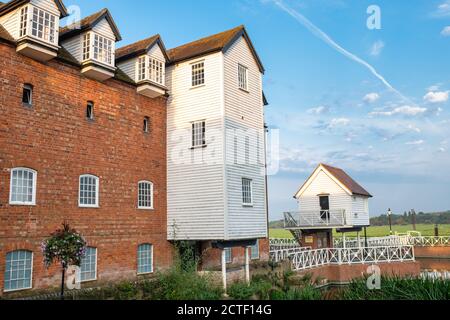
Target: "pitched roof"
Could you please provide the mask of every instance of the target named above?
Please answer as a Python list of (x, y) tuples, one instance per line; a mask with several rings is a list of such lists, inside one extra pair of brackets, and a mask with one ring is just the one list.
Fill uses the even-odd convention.
[(324, 164), (320, 164), (328, 171), (340, 182), (344, 185), (355, 195), (359, 195), (371, 197), (373, 196), (367, 191), (347, 174), (344, 170)]
[(242, 36), (245, 38), (252, 52), (261, 72), (264, 72), (264, 67), (243, 25), (241, 26), (192, 42), (172, 49), (167, 52), (172, 64), (175, 63), (187, 60), (208, 54), (221, 51), (225, 52), (234, 42)]
[(351, 195), (356, 195), (368, 197), (374, 197), (352, 178), (342, 169), (324, 164), (319, 164), (319, 165), (311, 176), (307, 180), (302, 186), (297, 193), (296, 198), (302, 190), (306, 186), (308, 182), (320, 168), (324, 168), (327, 171), (346, 188), (353, 194)]
[(108, 9), (105, 8), (100, 11), (93, 14), (84, 18), (80, 21), (67, 26), (60, 29), (60, 39), (63, 40), (74, 36), (91, 29), (104, 18), (107, 20), (111, 27), (111, 28), (115, 35), (117, 41), (123, 40), (120, 33)]
[(158, 34), (151, 37), (123, 47), (115, 50), (116, 60), (119, 61), (125, 60), (145, 53), (149, 50), (156, 44), (158, 44), (166, 58), (167, 62), (169, 59), (164, 44), (159, 34)]
[[(7, 13), (21, 6), (30, 2), (30, 0), (11, 0), (10, 2), (4, 3), (0, 2), (0, 15)], [(68, 13), (66, 8), (64, 4), (61, 0), (54, 0), (54, 1), (60, 12), (60, 18), (62, 18), (68, 16)]]

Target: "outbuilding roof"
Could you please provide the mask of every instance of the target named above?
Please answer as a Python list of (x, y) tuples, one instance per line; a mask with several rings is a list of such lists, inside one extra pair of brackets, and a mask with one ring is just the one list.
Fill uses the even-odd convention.
[(298, 198), (316, 172), (322, 168), (326, 170), (330, 174), (340, 183), (353, 195), (368, 197), (373, 197), (368, 191), (359, 184), (352, 178), (342, 169), (328, 165), (324, 164), (320, 164), (313, 173), (305, 182), (296, 194), (295, 197)]

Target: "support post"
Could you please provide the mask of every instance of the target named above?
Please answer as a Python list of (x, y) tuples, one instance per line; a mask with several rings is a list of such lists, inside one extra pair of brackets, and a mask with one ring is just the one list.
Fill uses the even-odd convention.
[(223, 285), (225, 296), (227, 293), (227, 271), (226, 254), (226, 250), (224, 249), (222, 249), (222, 275)]
[(343, 247), (345, 250), (347, 246), (346, 239), (346, 234), (347, 233), (343, 232)]
[(245, 272), (246, 280), (247, 284), (250, 284), (250, 264), (249, 251), (249, 247), (246, 247), (245, 250)]
[(357, 238), (358, 244), (358, 248), (361, 248), (361, 243), (360, 232), (357, 232)]
[(366, 249), (368, 246), (368, 242), (367, 231), (367, 227), (364, 227), (365, 244)]

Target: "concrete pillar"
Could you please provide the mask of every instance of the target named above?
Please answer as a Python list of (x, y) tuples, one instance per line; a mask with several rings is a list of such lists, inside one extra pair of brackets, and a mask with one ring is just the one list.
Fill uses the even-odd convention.
[(247, 284), (250, 284), (250, 260), (249, 253), (250, 249), (251, 248), (247, 247), (245, 249), (245, 272), (246, 280)]
[(226, 254), (226, 250), (224, 249), (222, 249), (222, 274), (223, 286), (225, 294), (227, 293), (227, 271)]

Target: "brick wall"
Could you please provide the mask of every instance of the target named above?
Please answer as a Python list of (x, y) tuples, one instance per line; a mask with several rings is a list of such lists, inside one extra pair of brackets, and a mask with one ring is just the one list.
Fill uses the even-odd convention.
[[(6, 253), (16, 249), (26, 249), (34, 252), (33, 289), (40, 289), (59, 285), (60, 272), (56, 267), (46, 270), (43, 265), (40, 250), (41, 241), (66, 221), (84, 235), (90, 246), (98, 247), (98, 282), (136, 277), (137, 264), (137, 245), (144, 243), (154, 244), (154, 265), (156, 269), (169, 267), (172, 259), (172, 247), (166, 240), (166, 98), (150, 99), (137, 94), (135, 87), (116, 80), (109, 80), (104, 84), (81, 77), (79, 69), (56, 61), (43, 64), (17, 54), (14, 47), (0, 43), (0, 296), (3, 289), (3, 280)], [(37, 206), (9, 206), (10, 169), (15, 167), (27, 167), (37, 171)], [(93, 174), (100, 178), (100, 209), (78, 208), (78, 177), (83, 174)], [(154, 183), (154, 211), (137, 210), (137, 189), (139, 180), (148, 180)], [(33, 108), (22, 106), (22, 87), (25, 82), (34, 85)], [(86, 120), (86, 101), (95, 102), (95, 121)], [(148, 135), (143, 132), (143, 120), (146, 115), (151, 118), (151, 131)]]
[[(220, 270), (221, 266), (222, 250), (212, 248), (210, 242), (203, 242), (201, 248), (202, 253), (201, 260), (201, 268), (204, 270)], [(232, 249), (232, 262), (227, 266), (230, 268), (237, 266), (239, 267), (245, 264), (245, 249), (242, 247), (236, 247)], [(259, 239), (259, 251), (260, 255), (259, 259), (251, 260), (251, 263), (254, 263), (269, 260), (269, 239)]]

